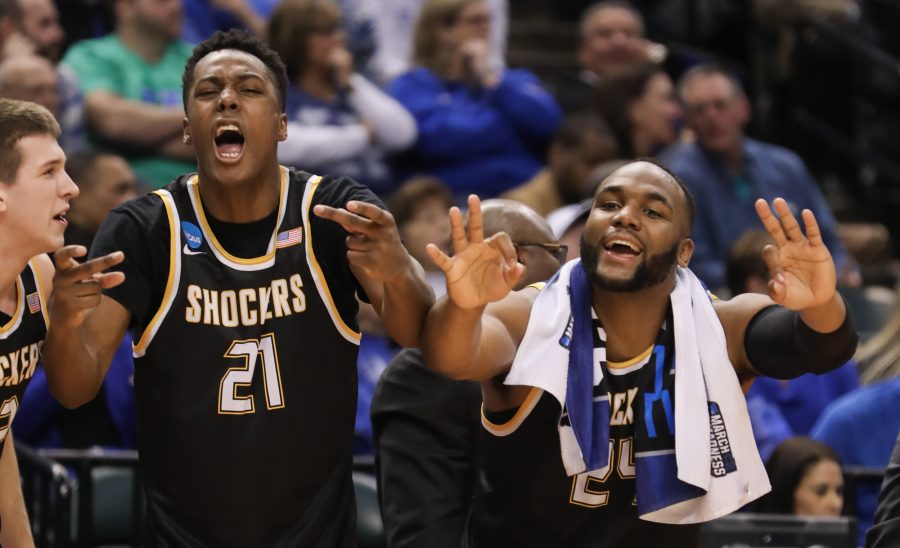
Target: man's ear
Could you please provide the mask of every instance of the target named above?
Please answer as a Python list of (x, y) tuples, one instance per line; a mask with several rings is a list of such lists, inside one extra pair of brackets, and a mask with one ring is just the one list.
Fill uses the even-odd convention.
[(7, 190), (8, 188), (6, 183), (0, 181), (0, 213), (5, 213), (9, 206), (7, 194)]
[(279, 118), (278, 137), (278, 141), (285, 141), (288, 135), (287, 124), (287, 118), (286, 114), (282, 113)]
[(694, 244), (692, 240), (687, 238), (682, 240), (679, 246), (677, 258), (679, 266), (687, 269), (694, 250)]
[(183, 143), (186, 145), (191, 145), (191, 140), (190, 129), (187, 117), (184, 117), (182, 123), (183, 121)]

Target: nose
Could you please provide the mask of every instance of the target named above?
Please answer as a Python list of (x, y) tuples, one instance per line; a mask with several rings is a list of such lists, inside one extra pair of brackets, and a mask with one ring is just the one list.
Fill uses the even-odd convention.
[(62, 184), (61, 193), (63, 198), (70, 199), (77, 197), (80, 193), (80, 188), (76, 185), (67, 172), (63, 171)]
[(236, 94), (231, 91), (230, 88), (224, 88), (220, 95), (217, 109), (219, 112), (230, 111), (235, 111), (239, 109), (239, 103)]
[(634, 208), (628, 205), (625, 205), (617, 210), (614, 215), (612, 221), (614, 226), (633, 229), (634, 230), (640, 230), (640, 219)]

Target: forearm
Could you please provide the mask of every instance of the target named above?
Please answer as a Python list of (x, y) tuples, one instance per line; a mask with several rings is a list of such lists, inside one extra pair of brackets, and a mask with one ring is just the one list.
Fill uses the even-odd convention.
[(445, 297), (437, 301), (428, 314), (423, 329), (420, 344), (425, 363), (428, 367), (449, 377), (459, 379), (472, 379), (470, 364), (476, 361), (481, 345), (484, 311), (484, 307), (473, 309), (462, 309), (455, 305), (450, 298)]
[(171, 138), (162, 145), (159, 150), (161, 155), (172, 159), (188, 161), (195, 161), (196, 157), (194, 148), (184, 143), (180, 134)]
[(2, 456), (0, 456), (0, 525), (0, 545), (18, 548), (22, 547), (26, 548), (34, 546), (30, 525), (24, 503), (12, 433), (10, 431), (6, 438)]
[(409, 257), (410, 266), (407, 272), (396, 279), (383, 283), (383, 293), (380, 305), (380, 315), (391, 338), (403, 346), (408, 347), (417, 347), (425, 318), (434, 301), (433, 291), (425, 281), (422, 267), (413, 259)]
[(183, 112), (177, 108), (160, 106), (127, 99), (105, 92), (92, 92), (85, 97), (85, 114), (89, 127), (101, 137), (105, 139), (138, 146), (161, 146), (173, 138), (180, 138), (182, 131)]
[(822, 304), (823, 310), (808, 309), (802, 312), (796, 312), (780, 307), (771, 307), (761, 310), (748, 324), (745, 341), (745, 349), (751, 365), (758, 372), (774, 378), (789, 379), (808, 373), (822, 374), (841, 366), (853, 356), (858, 340), (851, 316), (847, 311), (842, 298), (836, 295), (840, 303)]
[(48, 386), (51, 393), (66, 408), (75, 408), (88, 402), (95, 397), (101, 386), (109, 359), (103, 364), (103, 357), (87, 342), (86, 329), (84, 325), (74, 329), (56, 328), (51, 324), (42, 351), (44, 367), (46, 372)]

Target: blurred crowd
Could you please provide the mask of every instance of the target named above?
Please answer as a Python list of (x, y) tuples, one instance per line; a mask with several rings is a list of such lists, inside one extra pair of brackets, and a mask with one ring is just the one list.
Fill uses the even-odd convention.
[[(656, 157), (684, 180), (697, 202), (692, 270), (718, 296), (767, 291), (768, 273), (761, 255), (768, 242), (752, 206), (757, 198), (784, 197), (795, 212), (812, 209), (839, 271), (839, 285), (856, 317), (862, 341), (857, 358), (835, 372), (785, 381), (762, 378), (746, 389), (755, 435), (776, 489), (760, 507), (767, 511), (803, 515), (838, 515), (844, 510), (841, 466), (885, 467), (900, 429), (900, 295), (896, 289), (900, 225), (891, 211), (900, 204), (900, 43), (900, 5), (888, 0), (651, 0), (553, 3), (493, 0), (129, 0), (94, 3), (69, 0), (0, 0), (0, 96), (44, 104), (59, 120), (70, 174), (82, 192), (73, 202), (66, 240), (88, 246), (107, 213), (122, 202), (194, 170), (193, 150), (183, 142), (182, 70), (194, 44), (216, 31), (240, 26), (266, 39), (285, 61), (290, 82), (286, 103), (288, 138), (279, 145), (279, 162), (313, 173), (347, 175), (371, 187), (392, 210), (405, 245), (423, 266), (438, 297), (445, 291), (443, 276), (424, 252), (430, 242), (449, 252), (449, 206), (463, 205), (468, 194), (500, 199), (496, 210), (526, 206), (538, 215), (540, 229), (512, 237), (522, 262), (575, 258), (595, 187), (614, 169), (631, 158)], [(135, 447), (130, 341), (125, 341), (96, 400), (78, 410), (65, 410), (52, 399), (39, 373), (29, 387), (15, 426), (16, 439), (40, 447)], [(385, 370), (404, 371), (414, 359), (387, 339), (376, 315), (362, 306), (356, 451), (363, 455), (378, 451), (369, 409), (388, 410), (391, 385), (375, 390)], [(874, 512), (877, 487), (860, 486), (854, 505), (863, 533)], [(477, 409), (458, 419), (478, 425)], [(518, 67), (506, 63), (516, 47)], [(561, 32), (568, 40), (541, 40)]]

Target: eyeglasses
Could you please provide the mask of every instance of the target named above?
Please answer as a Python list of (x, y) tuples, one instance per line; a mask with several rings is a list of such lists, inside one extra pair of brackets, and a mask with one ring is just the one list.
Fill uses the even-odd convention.
[(516, 250), (517, 254), (520, 252), (520, 247), (538, 247), (543, 249), (552, 255), (561, 265), (565, 263), (568, 251), (568, 246), (563, 244), (553, 243), (516, 242), (512, 244)]

